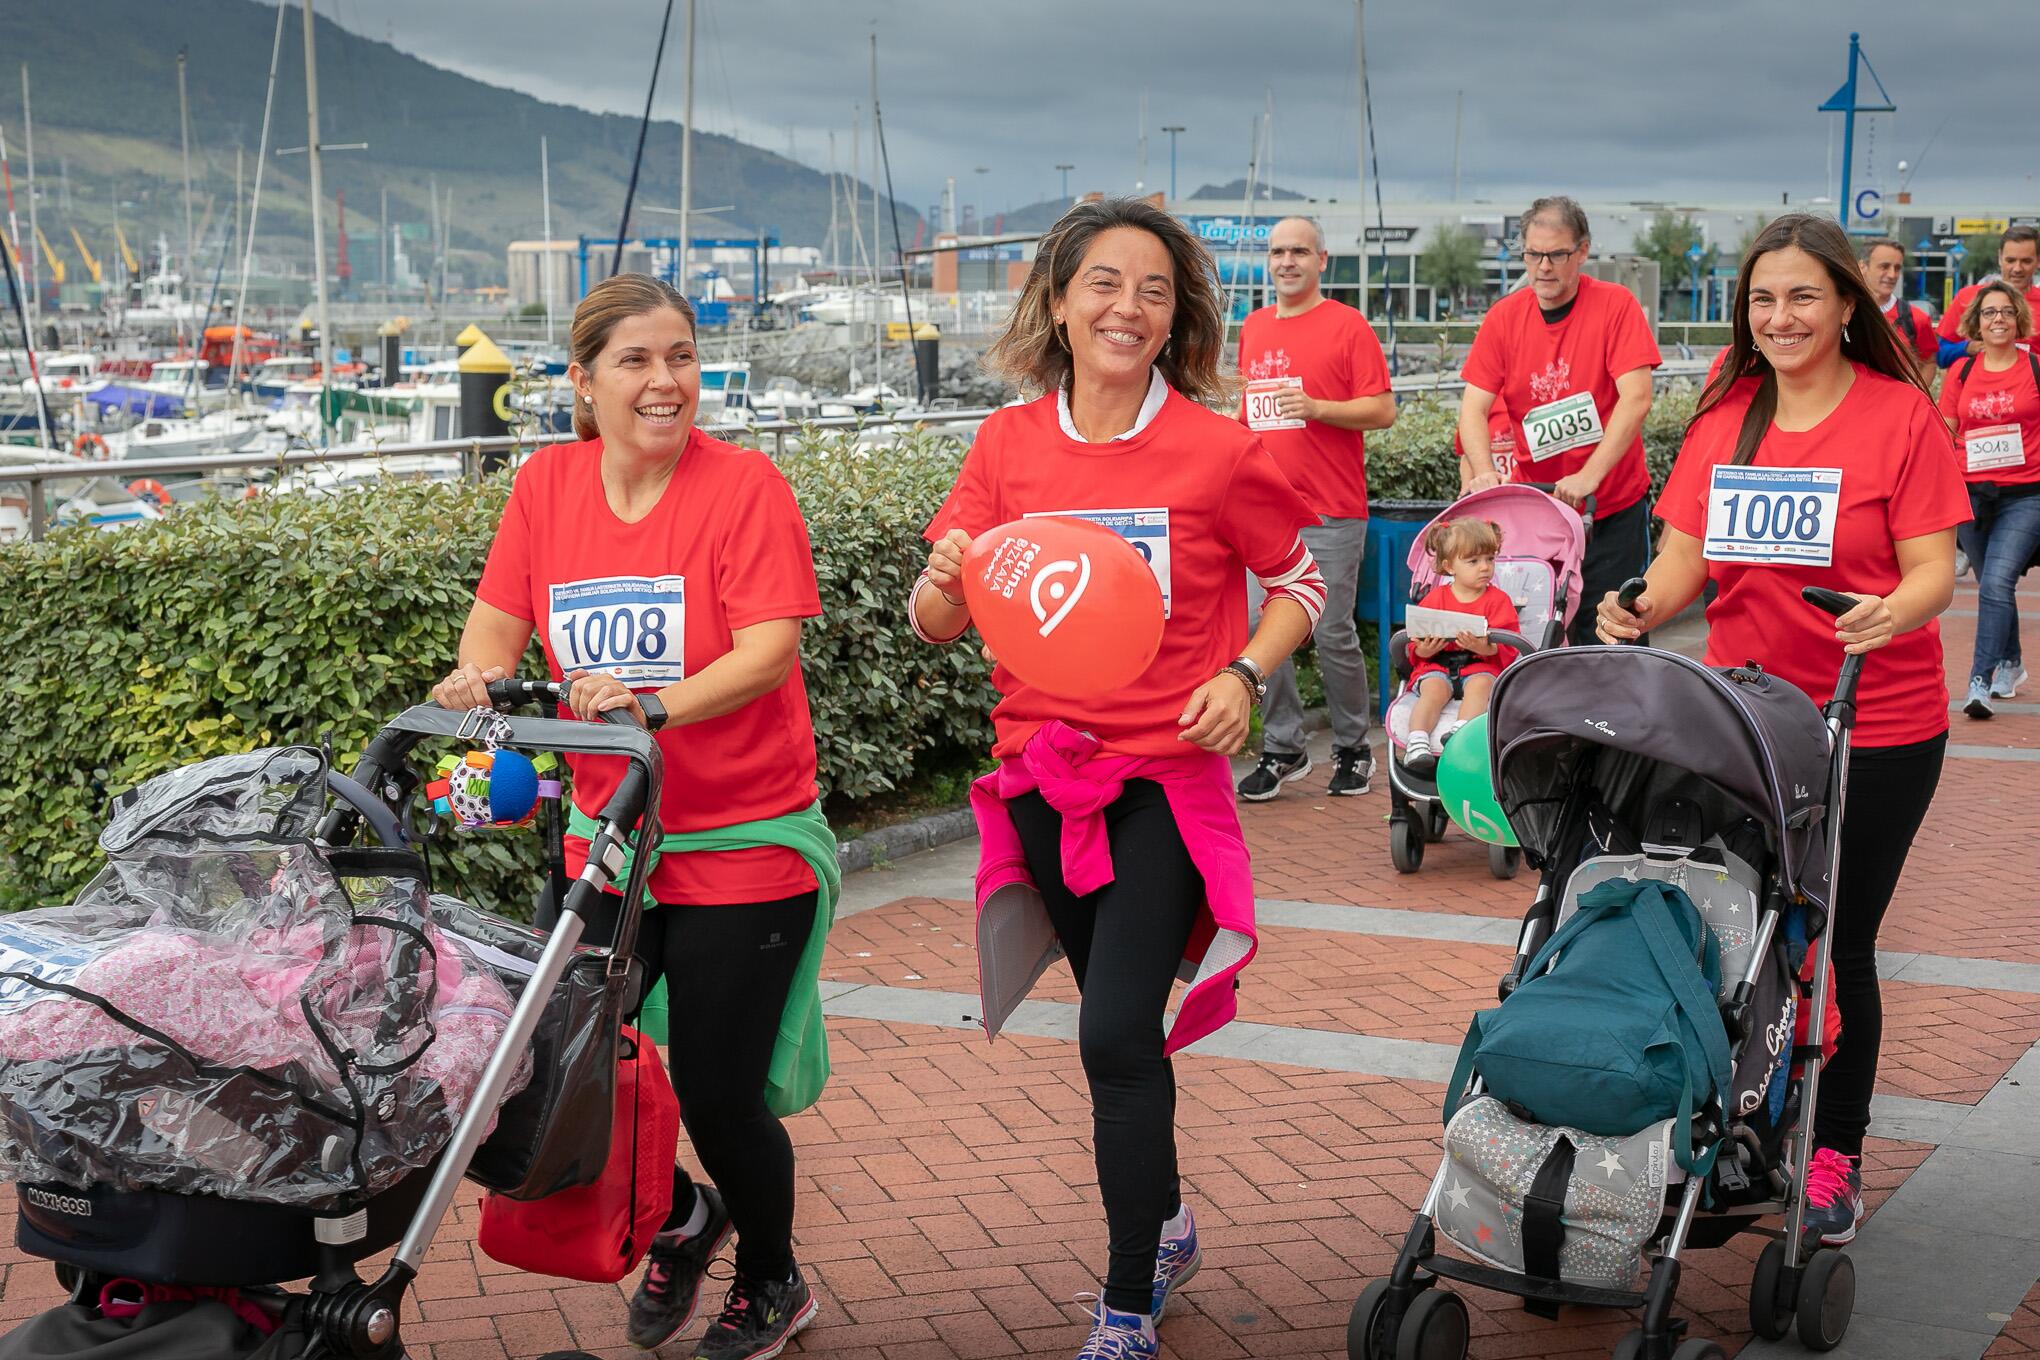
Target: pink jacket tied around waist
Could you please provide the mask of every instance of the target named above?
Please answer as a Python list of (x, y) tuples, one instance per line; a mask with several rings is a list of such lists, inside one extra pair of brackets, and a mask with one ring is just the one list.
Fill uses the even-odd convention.
[(1257, 951), (1250, 863), (1236, 811), (1228, 761), (1215, 753), (1198, 751), (1176, 758), (1100, 756), (1098, 739), (1054, 720), (1039, 729), (1018, 756), (973, 783), (970, 800), (982, 841), (976, 884), (978, 954), (984, 1023), (993, 1038), (1048, 967), (1063, 954), (1006, 803), (1035, 790), (1063, 817), (1061, 852), (1064, 881), (1079, 896), (1113, 883), (1114, 870), (1103, 813), (1131, 779), (1148, 779), (1162, 786), (1190, 857), (1204, 880), (1206, 896), (1178, 973), (1189, 985), (1166, 1036), (1164, 1054), (1171, 1054), (1226, 1024), (1235, 1016), (1235, 978)]

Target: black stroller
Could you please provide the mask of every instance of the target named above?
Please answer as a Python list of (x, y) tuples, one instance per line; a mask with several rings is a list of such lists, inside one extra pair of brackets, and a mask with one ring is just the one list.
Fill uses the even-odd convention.
[[(1670, 1119), (1662, 1131), (1712, 1159), (1683, 1174), (1659, 1151), (1625, 1189), (1632, 1215), (1619, 1252), (1590, 1237), (1589, 1220), (1619, 1207), (1612, 1192), (1590, 1208), (1581, 1185), (1592, 1154), (1578, 1131), (1534, 1124), (1474, 1086), (1447, 1126), (1445, 1156), (1388, 1278), (1370, 1283), (1350, 1314), (1349, 1360), (1462, 1360), (1470, 1337), (1465, 1303), (1439, 1281), (1453, 1280), (1517, 1295), (1544, 1317), (1566, 1304), (1642, 1310), (1641, 1324), (1618, 1341), (1615, 1360), (1720, 1360), (1724, 1351), (1673, 1314), (1683, 1255), (1752, 1230), (1770, 1236), (1750, 1284), (1749, 1320), (1755, 1334), (1774, 1341), (1794, 1330), (1809, 1349), (1832, 1350), (1848, 1327), (1855, 1294), (1854, 1265), (1841, 1250), (1803, 1243), (1802, 1222), (1832, 961), (1826, 921), (1836, 869), (1860, 657), (1847, 657), (1824, 717), (1801, 691), (1751, 666), (1715, 670), (1670, 652), (1638, 647), (1587, 647), (1534, 653), (1505, 671), (1494, 690), (1489, 731), (1498, 800), (1541, 877), (1512, 966), (1499, 985), (1504, 1001), (1586, 891), (1617, 877), (1686, 888), (1721, 949), (1720, 1013), (1729, 1040), (1734, 1079), (1680, 1128)], [(1482, 1150), (1458, 1135), (1462, 1119), (1484, 1120), (1478, 1138), (1518, 1158), (1506, 1192), (1481, 1200), (1469, 1191)], [(1854, 599), (1809, 587), (1807, 601), (1838, 616)], [(1609, 1175), (1635, 1173), (1612, 1148)], [(1442, 1232), (1464, 1255), (1439, 1251)], [(1794, 1024), (1803, 1019), (1807, 1039), (1795, 1047)]]
[[(626, 844), (654, 839), (663, 768), (653, 739), (626, 714), (607, 714), (608, 724), (498, 715), (491, 735), (509, 750), (617, 755), (629, 763), (627, 773), (599, 818), (584, 874), (565, 883), (556, 800), (543, 805), (558, 912), (549, 934), (427, 892), (428, 867), (403, 820), (422, 779), (409, 758), (424, 738), (475, 740), (489, 715), (419, 705), (389, 721), (348, 777), (330, 769), (316, 748), (281, 748), (184, 767), (138, 789), (143, 819), (116, 805), (116, 820), (135, 834), (105, 847), (110, 861), (80, 902), (137, 903), (141, 923), (196, 921), (220, 935), (294, 892), (311, 908), (339, 907), (342, 934), (381, 929), (413, 956), (450, 935), (501, 981), (500, 1040), (474, 1053), (472, 1089), (457, 1116), (449, 1099), (429, 1140), (417, 1133), (417, 1115), (443, 1093), (408, 1065), (447, 1033), (412, 1013), (374, 1030), (371, 1045), (327, 1051), (340, 1100), (314, 1099), (303, 1068), (224, 1070), (160, 1033), (129, 1025), (132, 1051), (109, 1061), (156, 1074), (189, 1115), (169, 1134), (117, 1122), (83, 1136), (29, 1107), (53, 1085), (27, 1085), (17, 1063), (0, 1081), (8, 1163), (49, 1173), (20, 1184), (17, 1241), (22, 1251), (54, 1261), (72, 1302), (20, 1325), (59, 1338), (80, 1332), (108, 1281), (238, 1290), (277, 1322), (262, 1357), (400, 1360), (402, 1301), (465, 1177), (523, 1199), (594, 1181), (608, 1156), (618, 1026), (641, 979), (631, 954), (648, 855), (636, 856), (613, 940), (596, 949), (579, 944), (596, 894), (619, 883)], [(173, 1152), (218, 1153), (230, 1125), (261, 1156), (262, 1199), (217, 1166), (193, 1166), (195, 1194), (150, 1187), (181, 1183)], [(552, 715), (565, 686), (502, 680), (489, 687), (498, 708), (536, 701)], [(361, 1279), (356, 1263), (394, 1245), (394, 1257), (372, 1283)], [(322, 1037), (339, 1033), (305, 1000), (304, 1022)], [(51, 995), (60, 989), (14, 970), (0, 977)], [(129, 1173), (148, 1156), (166, 1177), (143, 1183)], [(376, 1062), (378, 1044), (411, 1051), (399, 1062)], [(65, 996), (95, 1005), (93, 1024), (108, 1007), (73, 987)], [(309, 1278), (309, 1294), (292, 1295), (271, 1286)], [(50, 908), (53, 938), (77, 926)], [(429, 959), (420, 977), (445, 977)], [(115, 1110), (144, 1102), (103, 1100)]]

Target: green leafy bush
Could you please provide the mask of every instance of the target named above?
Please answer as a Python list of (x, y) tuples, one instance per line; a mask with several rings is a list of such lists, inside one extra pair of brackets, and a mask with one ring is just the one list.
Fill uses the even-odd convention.
[[(386, 483), (335, 497), (286, 496), (200, 503), (150, 527), (115, 533), (60, 531), (44, 544), (0, 547), (0, 644), (11, 721), (0, 727), (0, 908), (15, 909), (65, 898), (93, 872), (108, 797), (164, 769), (226, 752), (285, 742), (328, 742), (345, 769), (385, 718), (420, 699), (449, 663), (510, 482), (499, 475), (473, 485)], [(803, 658), (826, 791), (857, 798), (891, 790), (913, 775), (979, 761), (990, 742), (988, 669), (973, 647), (930, 648), (913, 637), (901, 605), (923, 554), (918, 534), (953, 481), (962, 447), (954, 440), (916, 435), (895, 448), (858, 455), (838, 439), (783, 463), (809, 523), (825, 616), (804, 629)], [(472, 836), (463, 855), (464, 889), (509, 905), (529, 894), (512, 876), (530, 866), (528, 836)], [(524, 673), (542, 673), (535, 645)]]

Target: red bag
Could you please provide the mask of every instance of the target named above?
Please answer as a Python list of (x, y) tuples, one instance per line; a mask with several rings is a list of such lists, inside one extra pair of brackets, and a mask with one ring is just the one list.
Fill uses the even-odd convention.
[(491, 1192), (484, 1197), (478, 1244), (496, 1262), (536, 1273), (607, 1284), (624, 1279), (642, 1259), (671, 1208), (671, 1192), (680, 1124), (679, 1106), (657, 1047), (634, 1030), (624, 1026), (609, 1157), (598, 1181), (535, 1200), (517, 1200)]

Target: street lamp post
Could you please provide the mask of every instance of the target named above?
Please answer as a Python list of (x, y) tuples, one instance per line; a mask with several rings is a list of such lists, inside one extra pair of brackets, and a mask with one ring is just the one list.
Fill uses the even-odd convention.
[(1062, 181), (1062, 197), (1066, 203), (1069, 199), (1068, 178), (1068, 172), (1075, 167), (1072, 163), (1058, 163), (1054, 168), (1061, 173)]
[(1180, 125), (1169, 125), (1160, 129), (1170, 136), (1171, 147), (1169, 199), (1174, 202), (1177, 198), (1177, 136), (1187, 129)]

